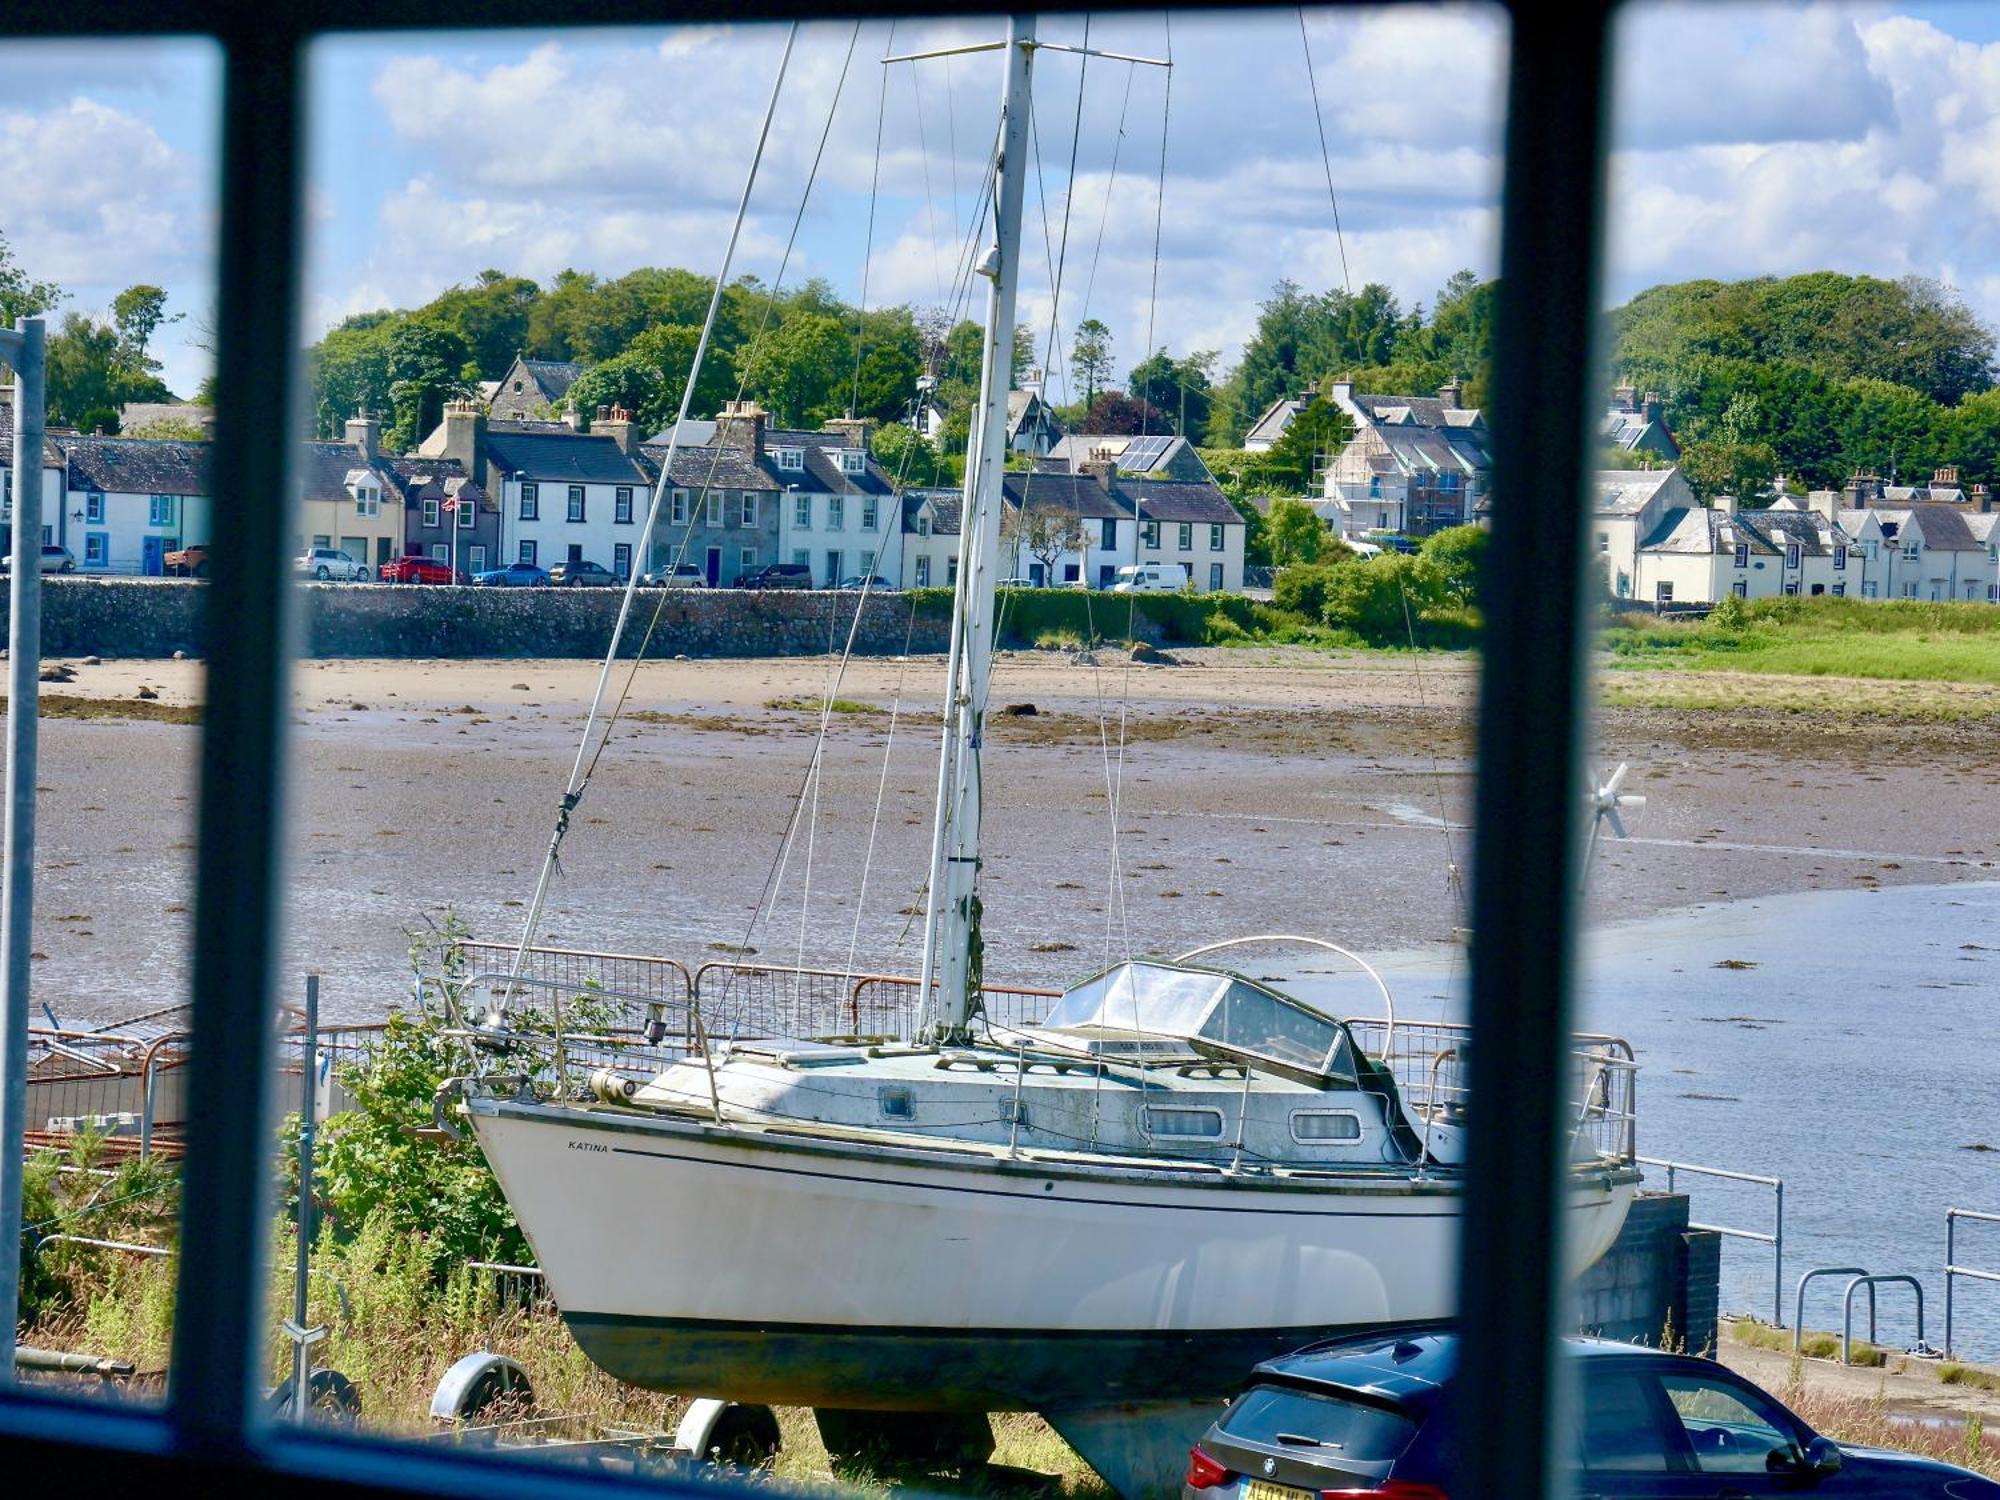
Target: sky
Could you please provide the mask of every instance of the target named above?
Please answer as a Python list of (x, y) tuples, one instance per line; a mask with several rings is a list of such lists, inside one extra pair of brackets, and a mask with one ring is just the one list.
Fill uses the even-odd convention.
[[(1091, 47), (1174, 61), (1171, 69), (1044, 50), (1037, 54), (1034, 151), (1026, 211), (1022, 316), (1058, 354), (1085, 315), (1111, 326), (1121, 374), (1151, 346), (1233, 360), (1280, 277), (1314, 290), (1382, 281), (1406, 304), (1427, 303), (1455, 269), (1495, 272), (1506, 26), (1495, 9), (1408, 6), (1319, 12), (1292, 11), (1096, 18)], [(718, 268), (786, 42), (782, 27), (340, 37), (313, 51), (305, 341), (352, 312), (417, 304), (488, 266), (545, 280), (566, 266), (614, 277), (643, 264)], [(1606, 298), (1614, 303), (1655, 282), (1828, 270), (1939, 277), (2000, 324), (2000, 6), (1630, 4), (1618, 28)], [(1000, 23), (963, 18), (934, 24), (817, 24), (798, 32), (732, 272), (793, 284), (822, 275), (846, 298), (967, 310), (959, 262), (995, 124), (1000, 68), (992, 53), (886, 66), (883, 55), (992, 39)], [(185, 395), (209, 368), (199, 330), (213, 311), (219, 61), (206, 42), (145, 41), (0, 45), (0, 229), (24, 269), (69, 291), (60, 309), (102, 313), (126, 284), (156, 282), (187, 317), (155, 341), (168, 384)], [(1085, 21), (1070, 15), (1043, 22), (1042, 40), (1081, 45)]]

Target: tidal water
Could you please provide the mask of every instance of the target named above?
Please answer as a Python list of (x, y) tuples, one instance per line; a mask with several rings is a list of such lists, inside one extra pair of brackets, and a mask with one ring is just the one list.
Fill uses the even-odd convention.
[[(1632, 1042), (1639, 1064), (1640, 1154), (1785, 1179), (1784, 1322), (1791, 1324), (1795, 1281), (1812, 1266), (1851, 1265), (1918, 1276), (1925, 1288), (1925, 1338), (1942, 1347), (1946, 1207), (2000, 1213), (2000, 884), (1803, 894), (1700, 906), (1596, 931), (1586, 939), (1580, 1029), (1613, 1033)], [(1382, 962), (1402, 1015), (1415, 1019), (1460, 1018), (1465, 965), (1447, 954), (1390, 954)], [(1684, 1175), (1697, 1221), (1770, 1231), (1773, 1211), (1769, 1190)], [(1723, 1249), (1723, 1308), (1771, 1317), (1774, 1274), (1769, 1247), (1728, 1239)], [(2000, 1361), (2000, 1284), (1958, 1281), (1953, 1341), (1960, 1356)], [(1906, 1287), (1880, 1289), (1881, 1341), (1899, 1349), (1916, 1342), (1915, 1301)], [(1960, 1224), (1958, 1263), (2000, 1271), (2000, 1225)], [(1352, 1014), (1375, 1011), (1349, 977), (1331, 977), (1315, 965), (1297, 981)], [(1818, 1281), (1808, 1294), (1806, 1326), (1839, 1328), (1841, 1279)], [(1649, 1186), (1664, 1186), (1664, 1172), (1648, 1167)], [(1857, 1298), (1857, 1337), (1866, 1328)]]

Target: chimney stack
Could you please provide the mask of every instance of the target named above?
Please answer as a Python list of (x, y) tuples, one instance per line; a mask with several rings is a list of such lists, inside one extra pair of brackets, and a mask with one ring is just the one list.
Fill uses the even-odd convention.
[(1110, 492), (1117, 465), (1103, 448), (1092, 451), (1092, 456), (1077, 465), (1077, 473), (1095, 478), (1101, 489)]
[(830, 419), (823, 424), (823, 431), (843, 435), (846, 447), (866, 450), (871, 429), (869, 420), (850, 416)]
[(1663, 420), (1663, 401), (1658, 392), (1648, 391), (1644, 396), (1643, 414), (1647, 422), (1659, 422)]
[(1969, 492), (1973, 509), (1979, 513), (1989, 513), (1992, 509), (1992, 497), (1985, 483), (1973, 483)]
[(1019, 387), (1023, 392), (1038, 397), (1043, 396), (1045, 385), (1044, 374), (1041, 368), (1035, 367), (1028, 370)]
[(1738, 504), (1736, 496), (1724, 494), (1719, 494), (1712, 497), (1710, 504), (1711, 508), (1721, 514), (1734, 516), (1737, 512)]
[(1956, 488), (1959, 484), (1959, 469), (1955, 466), (1942, 466), (1935, 469), (1931, 483), (1933, 488)]
[(1438, 398), (1445, 407), (1452, 409), (1462, 409), (1463, 383), (1455, 376), (1438, 389)]
[(454, 400), (446, 404), (444, 412), (444, 439), (441, 456), (457, 460), (468, 477), (478, 482), (484, 483), (487, 418), (484, 410), (478, 403), (468, 400)]
[(373, 464), (379, 457), (380, 426), (378, 421), (363, 407), (355, 417), (347, 420), (345, 424), (345, 439), (355, 447), (364, 461)]
[(726, 402), (716, 421), (715, 444), (748, 454), (753, 460), (763, 452), (765, 423), (769, 414), (753, 400), (731, 400)]
[(1635, 402), (1637, 393), (1635, 385), (1624, 383), (1615, 387), (1613, 395), (1614, 406), (1619, 410), (1629, 412), (1636, 410)]
[(630, 457), (636, 453), (639, 440), (638, 428), (631, 412), (621, 406), (599, 407), (599, 414), (593, 425), (593, 432), (608, 436), (614, 440), (622, 453)]

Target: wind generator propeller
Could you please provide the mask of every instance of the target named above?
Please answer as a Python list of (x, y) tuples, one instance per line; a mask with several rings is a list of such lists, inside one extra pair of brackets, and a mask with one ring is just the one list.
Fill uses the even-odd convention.
[(1621, 762), (1609, 778), (1601, 781), (1594, 772), (1591, 778), (1592, 788), (1588, 798), (1593, 814), (1593, 838), (1599, 824), (1608, 823), (1614, 836), (1622, 840), (1629, 836), (1619, 810), (1645, 806), (1646, 799), (1643, 795), (1622, 793), (1621, 789), (1629, 768), (1627, 763)]

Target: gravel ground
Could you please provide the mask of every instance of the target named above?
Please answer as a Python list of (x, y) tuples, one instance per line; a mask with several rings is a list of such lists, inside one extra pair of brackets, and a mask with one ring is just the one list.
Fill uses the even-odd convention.
[[(1248, 932), (1314, 932), (1368, 950), (1449, 942), (1463, 920), (1453, 866), (1466, 862), (1474, 667), (1464, 660), (1220, 650), (1182, 653), (1176, 666), (1089, 665), (1044, 652), (1005, 655), (995, 667), (994, 704), (1035, 704), (1036, 715), (996, 719), (988, 762), (985, 910), (990, 978), (1059, 983), (1124, 950), (1174, 951)], [(914, 966), (918, 930), (905, 913), (918, 894), (927, 845), (942, 659), (851, 663), (837, 693), (865, 710), (834, 713), (818, 800), (777, 877), (782, 836), (809, 759), (817, 713), (772, 704), (823, 694), (829, 668), (817, 659), (648, 662), (570, 834), (543, 941), (699, 959), (741, 944), (770, 959), (903, 971)], [(298, 668), (289, 920), (293, 968), (323, 968), (333, 1015), (371, 1015), (406, 989), (405, 928), (450, 904), (483, 936), (515, 937), (598, 670), (585, 662), (307, 662)], [(1631, 762), (1631, 789), (1647, 795), (1627, 842), (1605, 845), (1593, 877), (1592, 906), (1600, 919), (1634, 918), (1694, 902), (1860, 884), (1993, 878), (2000, 828), (1975, 809), (1995, 778), (1990, 726), (1759, 710), (1616, 708), (1599, 715), (1600, 763)], [(189, 935), (196, 728), (116, 718), (49, 718), (43, 728), (37, 999), (68, 1021), (110, 1018), (178, 997)], [(198, 663), (116, 662), (79, 666), (64, 695), (128, 703), (144, 685), (168, 705), (199, 700)], [(1115, 874), (1110, 806), (1119, 797)]]

